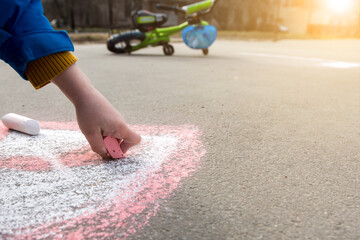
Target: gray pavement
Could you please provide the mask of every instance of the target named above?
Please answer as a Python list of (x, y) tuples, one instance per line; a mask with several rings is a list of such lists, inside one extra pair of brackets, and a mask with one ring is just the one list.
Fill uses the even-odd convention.
[[(219, 40), (211, 47), (209, 56), (202, 56), (201, 51), (194, 51), (179, 43), (175, 43), (175, 55), (171, 57), (164, 56), (161, 48), (148, 48), (129, 55), (114, 55), (107, 51), (104, 45), (77, 45), (75, 54), (79, 57), (79, 64), (97, 87), (131, 124), (175, 125), (190, 124), (197, 125), (203, 133), (201, 139), (207, 152), (202, 161), (202, 167), (190, 177), (186, 179), (170, 199), (161, 201), (157, 215), (151, 218), (146, 226), (130, 237), (130, 239), (360, 239), (360, 40), (297, 41), (261, 42)], [(55, 86), (50, 85), (37, 92), (5, 64), (0, 62), (2, 103), (0, 109), (1, 116), (9, 112), (14, 112), (43, 121), (75, 121), (75, 115), (72, 106)]]

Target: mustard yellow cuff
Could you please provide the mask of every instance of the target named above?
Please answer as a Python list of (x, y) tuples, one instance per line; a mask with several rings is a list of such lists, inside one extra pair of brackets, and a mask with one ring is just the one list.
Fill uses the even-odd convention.
[(48, 84), (53, 79), (77, 61), (77, 58), (70, 52), (66, 51), (64, 52), (60, 52), (49, 55), (28, 63), (25, 73), (26, 76), (31, 83), (35, 89), (39, 89), (44, 86)]

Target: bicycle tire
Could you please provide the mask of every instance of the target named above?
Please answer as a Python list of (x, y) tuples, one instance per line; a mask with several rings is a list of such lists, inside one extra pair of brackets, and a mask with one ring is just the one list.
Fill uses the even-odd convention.
[(107, 46), (108, 50), (114, 53), (118, 53), (121, 54), (126, 53), (130, 53), (131, 51), (131, 46), (130, 41), (135, 40), (142, 41), (146, 38), (145, 34), (139, 31), (130, 31), (123, 33), (117, 34), (111, 37), (107, 42)]

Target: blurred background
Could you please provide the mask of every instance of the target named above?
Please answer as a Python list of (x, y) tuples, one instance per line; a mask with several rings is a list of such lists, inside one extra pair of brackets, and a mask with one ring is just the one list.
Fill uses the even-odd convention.
[[(252, 32), (280, 32), (292, 35), (310, 35), (314, 37), (332, 36), (333, 37), (350, 37), (359, 38), (360, 18), (359, 0), (218, 0), (214, 10), (206, 19), (221, 31)], [(110, 28), (128, 29), (131, 28), (131, 12), (134, 10), (144, 9), (155, 12), (162, 12), (154, 7), (157, 3), (176, 4), (181, 6), (197, 2), (196, 0), (94, 0), (90, 1), (86, 0), (42, 0), (45, 14), (48, 18), (54, 27), (65, 29), (71, 31), (105, 31)], [(171, 12), (167, 12), (169, 19), (165, 26), (178, 24), (185, 20), (183, 16), (178, 16)]]

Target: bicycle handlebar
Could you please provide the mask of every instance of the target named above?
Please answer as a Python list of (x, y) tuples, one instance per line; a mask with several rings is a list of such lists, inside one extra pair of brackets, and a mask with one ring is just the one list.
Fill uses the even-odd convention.
[(179, 12), (183, 12), (185, 11), (177, 6), (168, 5), (162, 4), (156, 4), (156, 8), (158, 9), (172, 11)]
[[(184, 14), (186, 14), (188, 13), (187, 6), (181, 8), (178, 6), (162, 4), (158, 3), (157, 5), (156, 3), (156, 8), (158, 9), (170, 11), (174, 11), (176, 13), (180, 12)], [(213, 2), (211, 8), (201, 11), (200, 11), (196, 13), (200, 16), (204, 16), (210, 13), (214, 8), (214, 7), (219, 0), (212, 0)], [(203, 3), (207, 4), (208, 2), (209, 1), (204, 1), (199, 3)]]

